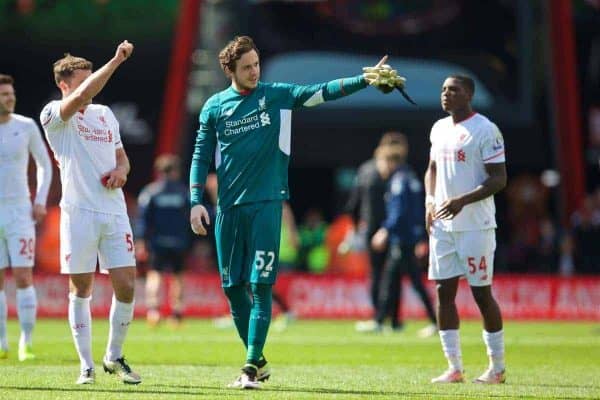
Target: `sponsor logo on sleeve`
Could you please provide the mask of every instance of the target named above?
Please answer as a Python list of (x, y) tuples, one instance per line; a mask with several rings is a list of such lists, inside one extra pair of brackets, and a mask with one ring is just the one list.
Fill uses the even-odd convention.
[(495, 151), (499, 151), (503, 149), (504, 148), (504, 144), (502, 138), (499, 136), (497, 136), (493, 145), (492, 148)]

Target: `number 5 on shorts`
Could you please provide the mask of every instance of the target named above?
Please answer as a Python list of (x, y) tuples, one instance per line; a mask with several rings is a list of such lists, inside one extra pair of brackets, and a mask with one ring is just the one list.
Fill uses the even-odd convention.
[(132, 252), (134, 249), (134, 244), (132, 238), (132, 234), (128, 233), (125, 234), (125, 239), (127, 246), (127, 250), (128, 252)]

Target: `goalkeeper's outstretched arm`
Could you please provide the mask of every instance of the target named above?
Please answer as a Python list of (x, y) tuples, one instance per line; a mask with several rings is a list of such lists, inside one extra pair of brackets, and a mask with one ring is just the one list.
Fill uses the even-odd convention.
[(385, 64), (388, 58), (387, 54), (374, 66), (364, 67), (362, 74), (352, 77), (337, 79), (324, 83), (312, 85), (289, 85), (290, 92), (294, 100), (294, 107), (312, 107), (327, 101), (335, 100), (352, 94), (365, 88), (370, 85), (385, 93), (388, 93), (395, 89), (403, 90), (406, 80), (404, 77), (399, 76), (396, 70), (392, 69), (389, 65)]
[[(367, 87), (370, 83), (370, 77), (363, 73), (353, 77), (342, 78), (323, 83), (311, 85), (291, 85), (284, 84), (290, 91), (293, 101), (294, 107), (312, 107), (327, 101), (335, 100), (352, 94)], [(369, 68), (377, 70), (388, 60), (386, 55), (374, 66)], [(375, 87), (379, 88), (378, 86), (374, 84)]]

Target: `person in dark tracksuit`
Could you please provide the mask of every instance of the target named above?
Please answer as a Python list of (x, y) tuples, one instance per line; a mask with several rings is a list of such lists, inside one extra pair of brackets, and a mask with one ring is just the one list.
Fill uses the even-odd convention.
[[(385, 161), (374, 156), (359, 166), (357, 175), (348, 201), (345, 207), (345, 212), (353, 217), (355, 228), (355, 235), (361, 235), (369, 242), (382, 223), (385, 218), (385, 208), (384, 195), (387, 189), (388, 179)], [(367, 332), (377, 329), (375, 317), (378, 313), (378, 307), (380, 292), (380, 282), (386, 256), (385, 252), (374, 251), (371, 247), (367, 246), (370, 268), (370, 298), (374, 313), (373, 320), (358, 321), (356, 325), (356, 331)], [(402, 134), (391, 131), (382, 135), (378, 148), (396, 143), (401, 140)]]
[(380, 331), (386, 317), (391, 316), (392, 329), (399, 331), (403, 329), (403, 324), (399, 317), (399, 307), (402, 288), (401, 284), (403, 275), (409, 274), (413, 287), (420, 297), (424, 305), (431, 324), (419, 331), (419, 336), (424, 337), (430, 336), (436, 333), (436, 321), (433, 307), (423, 283), (420, 269), (416, 263), (416, 254), (421, 251), (426, 239), (426, 234), (423, 222), (424, 208), (423, 185), (406, 161), (408, 150), (408, 144), (405, 136), (403, 142), (378, 149), (378, 156), (385, 160), (389, 174), (388, 188), (385, 195), (385, 219), (371, 240), (371, 246), (374, 251), (387, 252), (382, 278), (379, 301), (375, 320)]
[(155, 162), (155, 170), (158, 176), (157, 180), (147, 185), (141, 192), (138, 199), (138, 210), (137, 237), (136, 246), (138, 255), (147, 251), (149, 256), (150, 266), (146, 279), (146, 291), (147, 321), (152, 327), (160, 322), (160, 291), (162, 274), (170, 271), (173, 275), (169, 292), (170, 296), (170, 306), (172, 314), (169, 321), (176, 326), (181, 322), (183, 310), (183, 275), (185, 258), (191, 246), (192, 237), (189, 231), (189, 194), (188, 187), (180, 181), (180, 162), (179, 157), (169, 154), (165, 154), (158, 157)]

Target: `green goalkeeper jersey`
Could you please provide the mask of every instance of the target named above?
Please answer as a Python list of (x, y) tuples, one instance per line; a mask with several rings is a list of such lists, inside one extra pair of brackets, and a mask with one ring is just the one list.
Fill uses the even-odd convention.
[(270, 200), (283, 200), (289, 198), (288, 179), (288, 169), (291, 146), (291, 118), (293, 109), (301, 107), (310, 107), (351, 94), (368, 86), (361, 75), (313, 85), (300, 85), (284, 83), (267, 83), (259, 82), (256, 88), (245, 93), (238, 92), (232, 86), (212, 96), (204, 105), (200, 114), (200, 127), (197, 133), (190, 173), (191, 203), (193, 207), (201, 202), (204, 185), (213, 154), (218, 178), (218, 209), (225, 210), (235, 205)]

